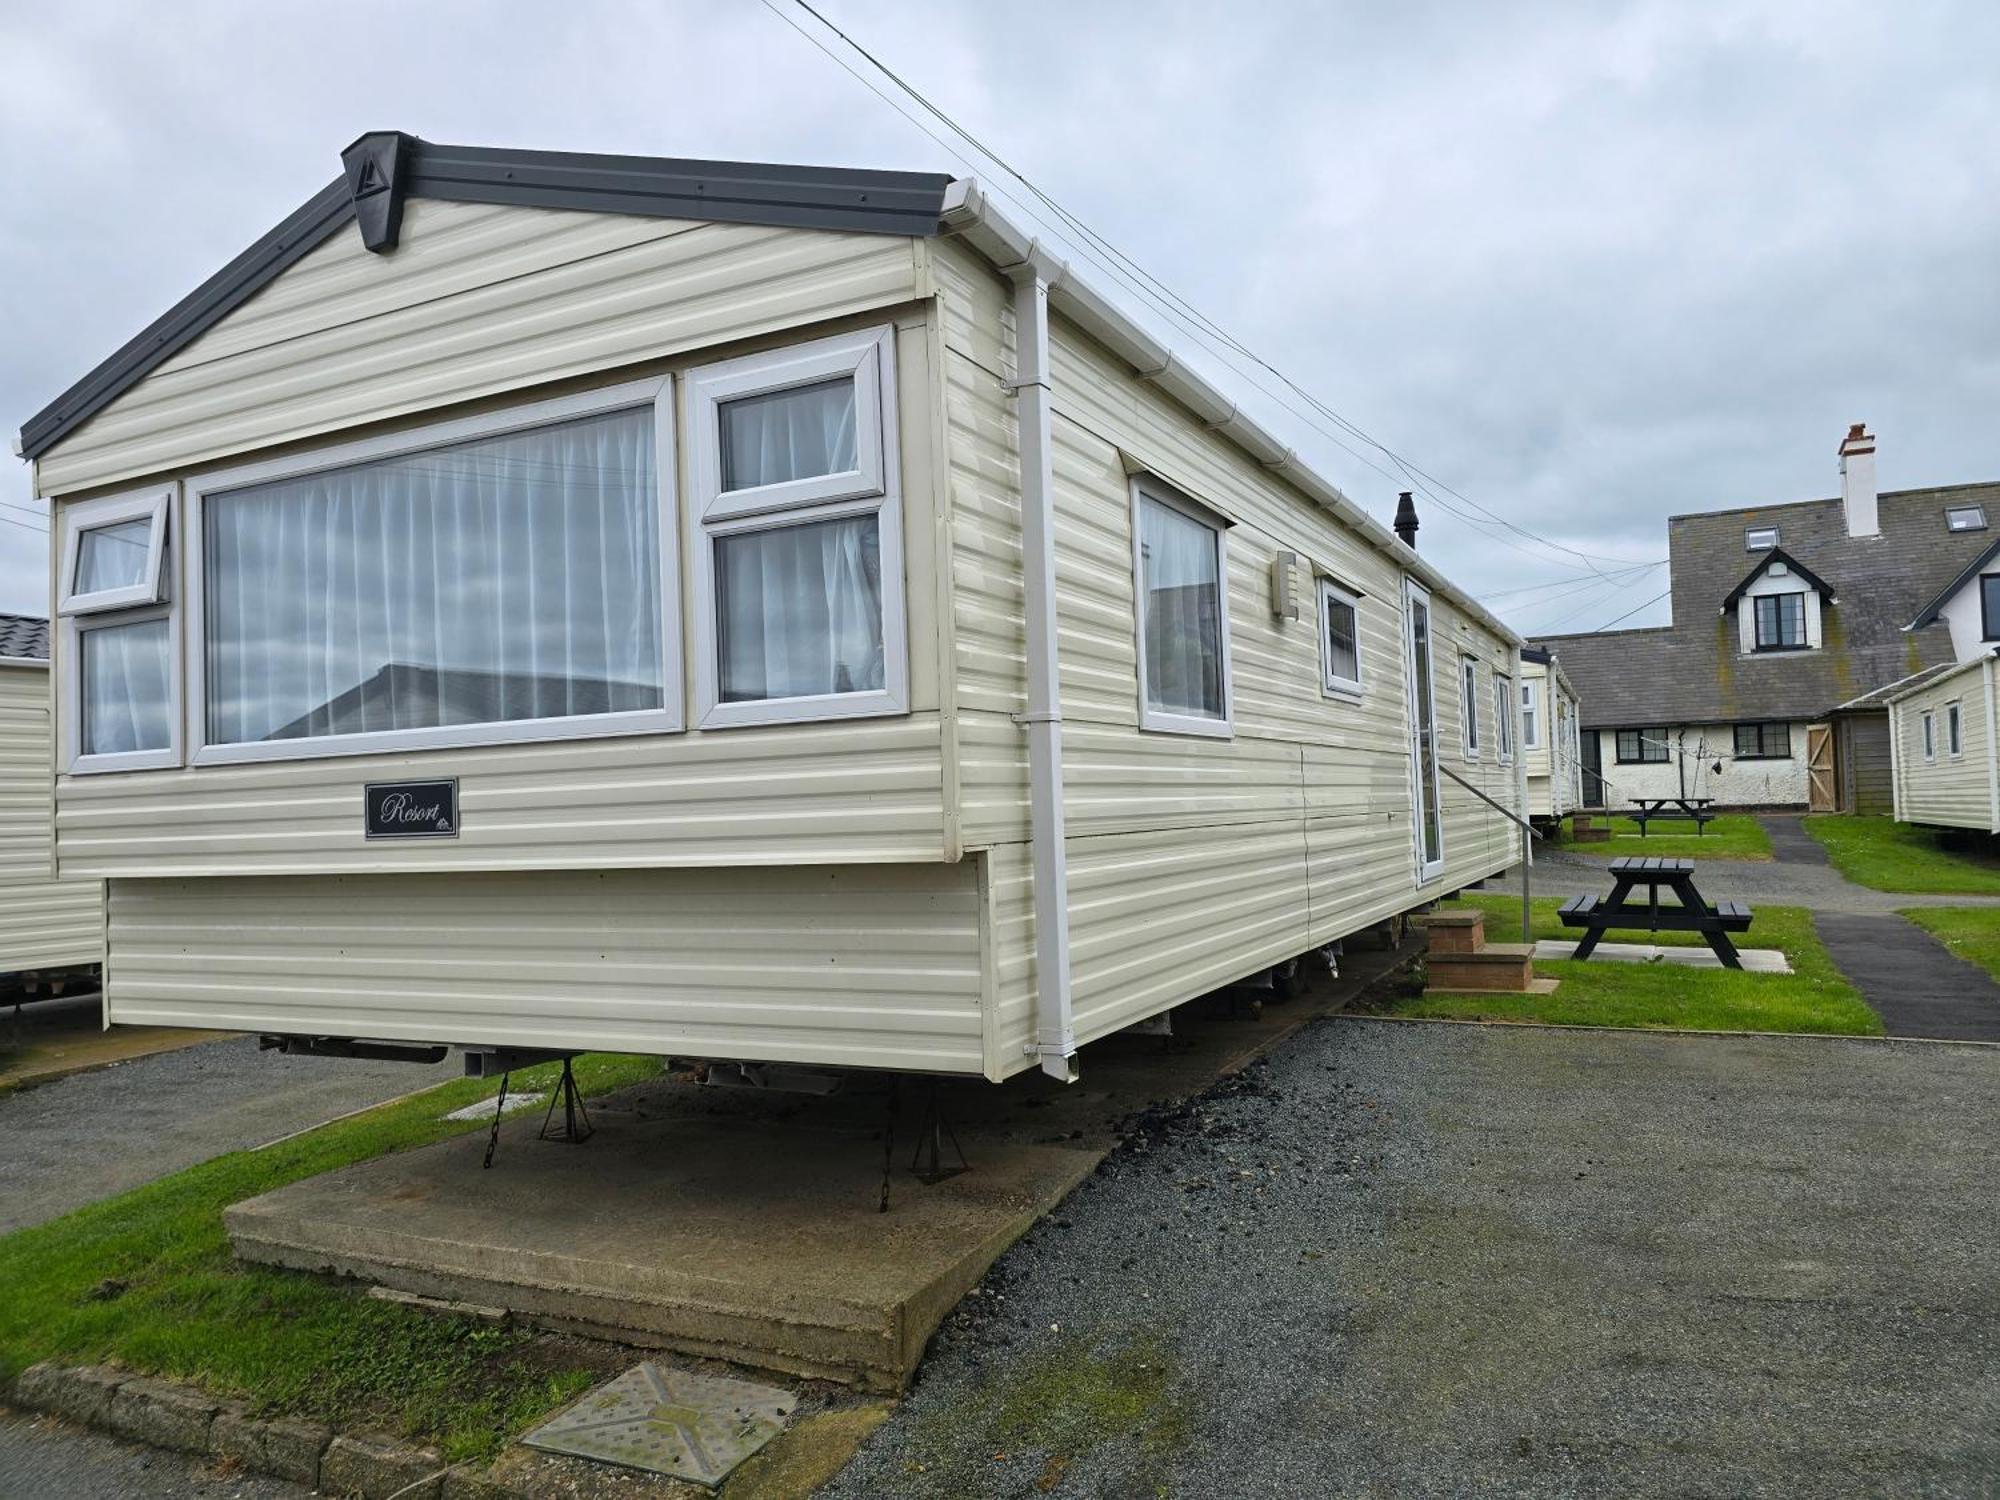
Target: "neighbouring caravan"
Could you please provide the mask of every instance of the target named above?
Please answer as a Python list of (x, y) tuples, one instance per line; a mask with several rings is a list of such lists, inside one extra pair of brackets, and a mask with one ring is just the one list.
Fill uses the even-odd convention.
[(1072, 1077), (1077, 1046), (1410, 910), (1510, 865), (1516, 835), (1466, 784), (1518, 813), (1518, 638), (1003, 218), (970, 181), (928, 175), (459, 148), (383, 132), (354, 143), (341, 178), (24, 427), (22, 442), (57, 513), (58, 857), (64, 874), (109, 881), (108, 1019), (292, 1036), (668, 1054), (1007, 1076), (1028, 1067)]
[(47, 620), (0, 613), (0, 984), (14, 995), (57, 990), (76, 980), (89, 981), (104, 949), (103, 884), (93, 879), (57, 879), (52, 862), (53, 777)]
[(1525, 769), (1527, 806), (1531, 819), (1559, 821), (1584, 804), (1577, 696), (1555, 655), (1546, 649), (1525, 645), (1521, 651), (1521, 743)]
[(2000, 721), (1996, 721), (1995, 656), (1990, 650), (1968, 661), (1915, 674), (1902, 687), (1886, 690), (1894, 813), (1899, 821), (2000, 834)]

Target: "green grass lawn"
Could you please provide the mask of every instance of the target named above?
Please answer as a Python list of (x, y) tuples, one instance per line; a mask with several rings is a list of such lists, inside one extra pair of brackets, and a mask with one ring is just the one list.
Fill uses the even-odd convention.
[(1692, 823), (1653, 821), (1647, 834), (1641, 837), (1638, 824), (1627, 817), (1593, 814), (1599, 826), (1610, 826), (1613, 836), (1605, 842), (1577, 844), (1565, 838), (1559, 847), (1586, 855), (1613, 857), (1628, 855), (1675, 856), (1758, 860), (1772, 858), (1772, 844), (1753, 815), (1719, 814), (1698, 836)]
[[(1552, 995), (1409, 995), (1387, 1005), (1388, 1013), (1416, 1017), (1688, 1029), (1882, 1035), (1882, 1022), (1838, 972), (1813, 930), (1809, 911), (1796, 907), (1757, 907), (1753, 929), (1734, 938), (1740, 947), (1777, 948), (1787, 953), (1795, 972), (1790, 976), (1688, 968), (1661, 963), (1639, 964), (1537, 960), (1536, 974), (1562, 981)], [(1519, 941), (1519, 899), (1473, 892), (1456, 903), (1484, 909), (1488, 942)], [(1532, 901), (1532, 933), (1535, 938), (1577, 938), (1578, 932), (1560, 925), (1558, 898)], [(1700, 943), (1695, 933), (1660, 933), (1655, 941), (1662, 946)], [(1612, 935), (1632, 941), (1648, 940), (1638, 933)]]
[(1984, 968), (1995, 980), (2000, 980), (2000, 909), (1934, 907), (1905, 909), (1901, 914), (1939, 939), (1953, 953)]
[(1851, 881), (1881, 891), (1901, 893), (2000, 894), (2000, 856), (1971, 849), (1947, 849), (1940, 843), (1940, 830), (1897, 822), (1886, 816), (1824, 815), (1804, 818), (1804, 828), (1826, 848), (1834, 865)]
[[(436, 1317), (370, 1299), (351, 1284), (235, 1263), (228, 1252), (221, 1217), (224, 1206), (311, 1175), (487, 1126), (440, 1120), (440, 1115), (495, 1091), (491, 1080), (460, 1080), (259, 1150), (226, 1155), (0, 1240), (0, 1381), (39, 1361), (113, 1362), (136, 1371), (194, 1381), (216, 1394), (243, 1399), (263, 1413), (315, 1417), (339, 1428), (384, 1430), (439, 1444), (454, 1462), (486, 1456), (522, 1428), (610, 1372), (588, 1366), (577, 1344), (462, 1319)], [(574, 1064), (580, 1086), (594, 1094), (659, 1075), (659, 1059), (589, 1055)], [(547, 1089), (558, 1071), (550, 1064), (513, 1080), (516, 1090)]]

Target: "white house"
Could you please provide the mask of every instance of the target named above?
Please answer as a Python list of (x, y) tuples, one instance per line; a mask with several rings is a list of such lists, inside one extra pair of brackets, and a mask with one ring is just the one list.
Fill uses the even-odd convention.
[(1875, 692), (1928, 667), (1954, 660), (1954, 620), (1968, 609), (1962, 598), (1947, 612), (1922, 610), (1943, 586), (1993, 554), (1989, 515), (2000, 521), (2000, 483), (1877, 492), (1875, 439), (1857, 424), (1840, 444), (1841, 494), (1835, 498), (1677, 516), (1669, 521), (1672, 625), (1547, 638), (1537, 643), (1557, 650), (1581, 700), (1586, 794), (1619, 808), (1641, 797), (1699, 795), (1724, 806), (1888, 812), (1889, 720)]
[(1005, 218), (972, 182), (932, 175), (451, 147), (384, 132), (348, 148), (343, 176), (34, 419), (21, 434), (58, 529), (56, 857), (63, 874), (109, 881), (107, 1018), (339, 1041), (637, 1052), (979, 1074), (1073, 1073), (1078, 1046), (1379, 923), (1508, 866), (1516, 835), (1468, 786), (1518, 813), (1517, 637)]

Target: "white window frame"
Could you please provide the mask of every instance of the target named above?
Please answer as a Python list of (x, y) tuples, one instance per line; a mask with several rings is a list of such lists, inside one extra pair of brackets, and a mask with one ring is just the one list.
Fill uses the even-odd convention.
[[(688, 520), (693, 586), (696, 723), (702, 729), (901, 715), (909, 713), (906, 588), (893, 328), (882, 327), (759, 353), (692, 370), (685, 379), (691, 490)], [(721, 700), (714, 555), (718, 537), (870, 515), (877, 515), (885, 682), (881, 689), (732, 702)], [(824, 382), (845, 376), (855, 380), (857, 468), (837, 474), (725, 492), (721, 488), (720, 405), (730, 400)]]
[[(1233, 739), (1233, 675), (1231, 659), (1228, 533), (1234, 523), (1154, 476), (1141, 473), (1132, 476), (1128, 485), (1134, 608), (1137, 692), (1140, 728), (1145, 731)], [(1147, 600), (1143, 566), (1142, 521), (1143, 503), (1149, 499), (1179, 513), (1212, 531), (1216, 539), (1218, 582), (1218, 616), (1221, 717), (1215, 719), (1154, 708), (1149, 699), (1146, 668)]]
[[(66, 774), (79, 775), (175, 768), (183, 763), (183, 656), (180, 612), (165, 602), (113, 614), (70, 615), (62, 618), (60, 629), (61, 676), (63, 696), (58, 714), (61, 770)], [(168, 745), (161, 748), (83, 755), (82, 751), (83, 674), (82, 637), (92, 631), (149, 622), (158, 619), (168, 620)]]
[(1478, 659), (1470, 655), (1460, 655), (1460, 672), (1462, 715), (1462, 744), (1464, 760), (1475, 762), (1481, 760), (1481, 746), (1478, 717)]
[(1492, 673), (1495, 691), (1496, 715), (1496, 748), (1498, 763), (1502, 765), (1511, 764), (1514, 750), (1512, 716), (1516, 710), (1514, 704), (1514, 686), (1512, 676), (1496, 672)]
[(1540, 749), (1540, 724), (1539, 681), (1524, 680), (1521, 685), (1521, 704), (1523, 720), (1522, 746), (1526, 750)]
[[(1319, 628), (1322, 662), (1322, 687), (1326, 696), (1353, 702), (1364, 695), (1364, 674), (1362, 664), (1361, 601), (1358, 595), (1329, 578), (1321, 577), (1318, 584)], [(1331, 661), (1328, 628), (1330, 603), (1347, 607), (1352, 613), (1354, 625), (1356, 676), (1350, 679), (1336, 674)]]
[[(150, 606), (163, 602), (163, 568), (172, 491), (170, 487), (128, 492), (75, 503), (65, 508), (61, 569), (58, 575), (59, 613), (66, 616)], [(79, 594), (74, 587), (83, 534), (142, 518), (151, 522), (148, 556), (142, 565), (142, 580), (134, 585)]]
[(1934, 762), (1936, 758), (1936, 731), (1934, 710), (1926, 710), (1921, 713), (1923, 752), (1923, 757), (1926, 762)]
[[(406, 752), (430, 749), (681, 731), (683, 720), (678, 545), (674, 492), (676, 470), (670, 378), (663, 376), (536, 402), (203, 474), (187, 480), (186, 571), (187, 585), (184, 718), (190, 765), (239, 763)], [(650, 407), (654, 418), (659, 547), (662, 707), (651, 709), (230, 744), (208, 744), (205, 708), (206, 605), (204, 507), (208, 496), (275, 481), (621, 410)]]
[(1946, 702), (1946, 741), (1948, 756), (1953, 759), (1962, 759), (1964, 753), (1962, 704), (1959, 699)]

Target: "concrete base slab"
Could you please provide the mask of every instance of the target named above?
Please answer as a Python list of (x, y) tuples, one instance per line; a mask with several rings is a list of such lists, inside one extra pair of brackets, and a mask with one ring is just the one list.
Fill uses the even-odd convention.
[[(1721, 961), (1705, 947), (1667, 946), (1607, 941), (1599, 944), (1586, 962), (1648, 963), (1661, 962), (1692, 968), (1722, 969)], [(1793, 971), (1785, 954), (1780, 950), (1738, 948), (1738, 955), (1744, 972), (1790, 975)], [(1537, 960), (1572, 959), (1578, 945), (1575, 941), (1543, 939), (1536, 942), (1534, 955)]]
[(493, 1170), (483, 1171), (484, 1130), (308, 1179), (228, 1208), (224, 1221), (239, 1258), (354, 1277), (421, 1296), (499, 1307), (549, 1326), (875, 1389), (899, 1389), (940, 1320), (1004, 1249), (1091, 1172), (1117, 1139), (1120, 1123), (1152, 1104), (1194, 1094), (1316, 1016), (1342, 1008), (1370, 983), (1417, 952), (1414, 941), (1401, 952), (1349, 951), (1339, 980), (1320, 979), (1283, 1004), (1219, 996), (1179, 1009), (1172, 1038), (1117, 1036), (1084, 1050), (1081, 1082), (1068, 1088), (1034, 1071), (999, 1085), (959, 1078), (936, 1083), (937, 1099), (973, 1169), (928, 1186), (907, 1173), (933, 1084), (912, 1078), (899, 1088), (888, 1211), (881, 1211), (888, 1095), (884, 1079), (857, 1077), (829, 1098), (702, 1087), (687, 1078), (661, 1080), (591, 1103), (597, 1134), (580, 1146), (537, 1141), (538, 1117), (505, 1122)]

